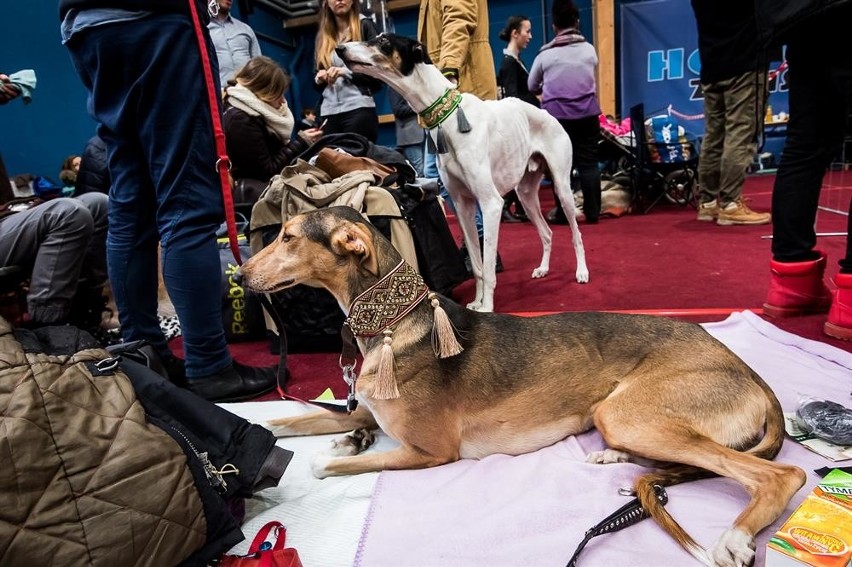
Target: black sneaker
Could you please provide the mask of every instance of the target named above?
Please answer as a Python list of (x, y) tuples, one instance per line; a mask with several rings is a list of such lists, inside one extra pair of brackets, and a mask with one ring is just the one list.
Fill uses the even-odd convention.
[(273, 390), (277, 383), (277, 367), (250, 367), (233, 361), (232, 364), (216, 373), (206, 376), (186, 379), (186, 388), (202, 398), (212, 402), (234, 402), (248, 400), (269, 392)]

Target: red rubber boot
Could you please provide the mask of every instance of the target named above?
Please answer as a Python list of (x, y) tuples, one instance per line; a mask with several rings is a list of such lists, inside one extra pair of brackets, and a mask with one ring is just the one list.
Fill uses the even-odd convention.
[(819, 313), (827, 311), (831, 303), (832, 297), (831, 293), (824, 283), (823, 278), (826, 265), (826, 254), (821, 251), (816, 251), (820, 256), (817, 260), (786, 263), (770, 260), (771, 273), (769, 290), (763, 308), (764, 315), (775, 317), (788, 317), (811, 313)]
[(838, 273), (834, 281), (838, 288), (836, 292), (829, 312), (828, 319), (824, 326), (824, 330), (825, 334), (841, 340), (852, 341), (852, 274)]

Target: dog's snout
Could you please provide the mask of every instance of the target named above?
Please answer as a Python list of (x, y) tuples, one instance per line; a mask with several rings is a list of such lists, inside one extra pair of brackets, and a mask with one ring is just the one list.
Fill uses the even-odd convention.
[(232, 276), (233, 280), (237, 285), (241, 285), (243, 281), (244, 277), (241, 266), (240, 268), (239, 266)]
[(339, 57), (343, 58), (344, 55), (346, 51), (346, 49), (345, 45), (340, 45), (335, 48), (335, 51)]

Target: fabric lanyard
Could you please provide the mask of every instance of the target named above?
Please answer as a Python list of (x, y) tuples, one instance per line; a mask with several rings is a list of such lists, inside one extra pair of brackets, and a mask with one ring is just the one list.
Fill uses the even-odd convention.
[(233, 197), (230, 185), (229, 173), (231, 162), (227, 155), (224, 132), (219, 111), (219, 94), (216, 90), (216, 86), (212, 71), (206, 40), (202, 27), (195, 0), (188, 0), (201, 58), (214, 134), (217, 155), (216, 168), (219, 174), (224, 204), (226, 225), (230, 247), (233, 255), (238, 265), (242, 265), (242, 261), (238, 242)]

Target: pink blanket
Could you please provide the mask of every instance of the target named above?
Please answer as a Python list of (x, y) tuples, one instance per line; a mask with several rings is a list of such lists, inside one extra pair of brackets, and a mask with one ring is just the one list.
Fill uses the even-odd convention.
[[(618, 487), (629, 487), (642, 468), (631, 464), (593, 465), (584, 463), (586, 453), (604, 446), (600, 437), (594, 430), (531, 454), (515, 457), (495, 455), (479, 461), (467, 460), (429, 470), (384, 472), (378, 479), (354, 564), (362, 567), (385, 566), (563, 566), (587, 530), (629, 500), (618, 494)], [(852, 383), (852, 354), (786, 333), (747, 311), (705, 328), (750, 364), (774, 389), (786, 411), (794, 411), (800, 393), (824, 397), (849, 406)], [(668, 488), (668, 510), (699, 543), (709, 548), (747, 504), (747, 495), (735, 481), (715, 478)], [(650, 519), (622, 531), (594, 538), (583, 552), (577, 565), (591, 567), (610, 566), (682, 566), (698, 564)], [(829, 461), (787, 439), (778, 460), (797, 464), (809, 473), (808, 482), (789, 505), (785, 518), (819, 480), (812, 470), (829, 465)], [(765, 543), (781, 523), (781, 519), (759, 535), (756, 566), (763, 565)]]

